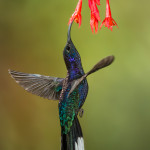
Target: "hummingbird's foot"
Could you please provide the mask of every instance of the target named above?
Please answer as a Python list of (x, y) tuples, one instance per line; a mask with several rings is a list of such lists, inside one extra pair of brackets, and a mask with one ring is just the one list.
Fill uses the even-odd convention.
[(80, 117), (83, 117), (84, 111), (85, 110), (81, 108), (80, 110), (79, 108), (79, 112), (78, 112)]

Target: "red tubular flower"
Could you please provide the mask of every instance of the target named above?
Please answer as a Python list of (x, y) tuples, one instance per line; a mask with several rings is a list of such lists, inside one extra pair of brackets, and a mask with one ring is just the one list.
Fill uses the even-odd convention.
[(76, 23), (79, 23), (79, 26), (80, 28), (82, 16), (81, 15), (82, 4), (82, 0), (79, 0), (79, 1), (76, 7), (75, 12), (74, 12), (69, 20), (69, 23), (68, 24), (72, 23), (73, 19)]
[(89, 8), (91, 9), (91, 17), (90, 24), (92, 32), (93, 32), (93, 31), (95, 27), (95, 32), (99, 31), (98, 30), (98, 21), (100, 21), (100, 17), (98, 7), (97, 9), (97, 5), (100, 5), (100, 0), (88, 0), (89, 4)]
[(90, 24), (92, 32), (94, 32), (94, 27), (95, 29), (96, 34), (98, 30), (98, 21), (93, 14), (94, 13), (91, 13), (91, 17)]
[(112, 27), (116, 25), (118, 28), (117, 24), (112, 17), (111, 12), (109, 1), (110, 0), (106, 0), (106, 16), (100, 27), (100, 30), (102, 26), (105, 25), (106, 28), (107, 26), (109, 30), (109, 27), (112, 32)]

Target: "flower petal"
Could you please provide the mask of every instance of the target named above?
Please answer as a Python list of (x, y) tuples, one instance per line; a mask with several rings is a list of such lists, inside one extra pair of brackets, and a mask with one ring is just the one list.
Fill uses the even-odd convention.
[(105, 25), (106, 28), (107, 26), (109, 30), (110, 28), (112, 32), (112, 27), (115, 26), (117, 26), (118, 27), (116, 22), (115, 21), (112, 17), (107, 17), (109, 18), (105, 18), (100, 27), (100, 30), (102, 26)]
[(100, 27), (101, 30), (101, 28), (104, 24), (106, 28), (107, 26), (109, 30), (110, 29), (112, 32), (112, 27), (115, 26), (117, 26), (118, 27), (116, 22), (115, 21), (112, 17), (111, 12), (109, 1), (110, 0), (106, 0), (106, 14), (105, 18)]
[(100, 5), (100, 0), (94, 0), (97, 5)]
[(93, 30), (94, 30), (95, 27), (95, 31), (96, 33), (98, 30), (98, 23), (100, 20), (99, 9), (98, 11), (97, 5), (100, 5), (100, 0), (88, 0), (89, 4), (89, 7), (91, 11), (91, 17), (90, 24), (92, 32), (94, 32)]
[(91, 17), (90, 24), (92, 32), (94, 33), (94, 27), (95, 29), (95, 33), (97, 33), (98, 29), (98, 21), (91, 12)]
[(81, 22), (82, 18), (81, 14), (82, 4), (82, 0), (79, 0), (79, 1), (76, 7), (75, 11), (70, 18), (68, 24), (72, 23), (73, 19), (76, 23), (79, 23), (79, 28), (81, 26)]

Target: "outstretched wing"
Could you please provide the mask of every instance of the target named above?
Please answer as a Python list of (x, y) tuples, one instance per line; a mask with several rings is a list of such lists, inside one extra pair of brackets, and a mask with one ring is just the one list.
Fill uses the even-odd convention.
[(101, 69), (110, 65), (111, 65), (114, 60), (114, 56), (109, 56), (105, 58), (100, 61), (88, 72), (80, 78), (76, 80), (73, 81), (73, 84), (71, 89), (69, 93), (68, 94), (68, 98), (69, 96), (78, 85), (89, 75), (99, 70), (100, 69)]
[(38, 74), (29, 74), (15, 71), (9, 70), (10, 75), (11, 73), (12, 78), (14, 78), (17, 83), (21, 86), (27, 91), (31, 93), (39, 96), (45, 98), (52, 100), (58, 100), (62, 89), (63, 81), (65, 79), (61, 78), (53, 77), (40, 75)]

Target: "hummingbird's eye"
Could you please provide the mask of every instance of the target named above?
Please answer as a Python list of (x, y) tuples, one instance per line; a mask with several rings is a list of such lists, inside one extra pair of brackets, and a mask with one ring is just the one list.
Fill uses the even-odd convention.
[(66, 51), (69, 52), (70, 48), (70, 46), (68, 44), (66, 47)]

